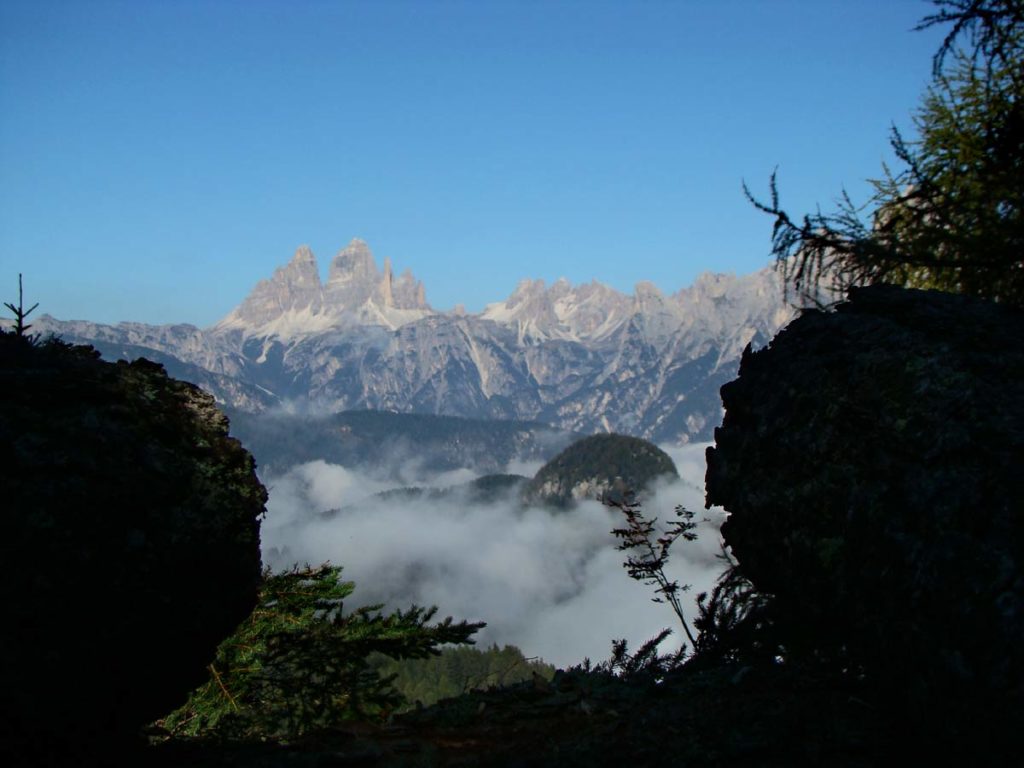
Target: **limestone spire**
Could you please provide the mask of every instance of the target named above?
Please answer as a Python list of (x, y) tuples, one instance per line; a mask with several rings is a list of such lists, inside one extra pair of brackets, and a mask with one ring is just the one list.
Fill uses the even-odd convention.
[(383, 276), (381, 284), (381, 290), (383, 305), (387, 307), (394, 306), (392, 290), (393, 280), (392, 265), (389, 257), (385, 256), (383, 268)]

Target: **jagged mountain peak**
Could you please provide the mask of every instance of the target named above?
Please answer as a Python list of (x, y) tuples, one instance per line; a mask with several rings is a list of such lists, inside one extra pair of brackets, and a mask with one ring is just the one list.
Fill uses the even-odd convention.
[(737, 278), (734, 274), (726, 273), (701, 272), (695, 280), (692, 289), (705, 294), (709, 296), (716, 297), (722, 296), (728, 289), (737, 282)]
[[(522, 279), (506, 300), (489, 304), (482, 313), (463, 315), (473, 320), (489, 320), (512, 329), (520, 343), (531, 345), (554, 339), (588, 343), (608, 339), (628, 325), (661, 348), (682, 329), (723, 340), (737, 327), (743, 327), (742, 344), (785, 321), (787, 312), (777, 304), (778, 281), (769, 269), (752, 275), (701, 273), (690, 287), (668, 296), (650, 281), (639, 281), (629, 296), (595, 280), (576, 286), (563, 276), (549, 285), (542, 279)], [(278, 268), (270, 278), (259, 282), (243, 303), (213, 328), (219, 331), (241, 331), (244, 336), (289, 338), (358, 326), (381, 326), (393, 330), (437, 313), (427, 304), (424, 286), (407, 268), (397, 278), (390, 258), (385, 258), (380, 270), (369, 246), (361, 238), (353, 238), (331, 261), (327, 282), (321, 282), (315, 256), (309, 246), (300, 246), (286, 265)]]
[(299, 245), (296, 250), (290, 263), (297, 263), (301, 264), (310, 263), (316, 266), (316, 259), (314, 254), (309, 245)]
[(287, 264), (277, 268), (270, 278), (259, 281), (243, 302), (214, 327), (221, 330), (244, 329), (264, 326), (275, 319), (285, 315), (305, 314), (311, 317), (319, 314), (322, 308), (322, 293), (318, 268), (315, 257), (308, 246), (300, 246)]
[(597, 281), (576, 286), (563, 276), (548, 287), (542, 279), (520, 281), (515, 290), (506, 301), (489, 304), (482, 314), (483, 318), (515, 326), (521, 339), (537, 341), (553, 338), (580, 340), (604, 337), (613, 331), (627, 316), (630, 303), (629, 297)]
[(634, 306), (639, 309), (651, 305), (659, 306), (664, 304), (666, 298), (662, 291), (652, 282), (648, 281), (640, 281), (634, 285)]
[(367, 243), (360, 238), (353, 238), (346, 247), (339, 251), (330, 264), (328, 276), (328, 285), (338, 282), (360, 281), (379, 277), (374, 257)]
[(764, 343), (793, 315), (783, 298), (780, 276), (769, 269), (745, 276), (702, 274), (691, 287), (667, 296), (651, 283), (641, 283), (628, 295), (596, 281), (577, 286), (567, 281), (524, 280), (507, 300), (490, 304), (481, 314), (433, 311), (426, 302), (423, 286), (407, 269), (397, 279), (390, 259), (379, 270), (366, 243), (355, 239), (334, 258), (332, 280), (321, 282), (312, 250), (302, 246), (215, 328), (204, 331), (189, 327), (130, 324), (108, 327), (41, 319), (38, 330), (58, 333), (70, 340), (95, 342), (106, 353), (130, 358), (139, 354), (174, 365), (237, 407), (260, 409), (294, 399), (331, 410), (376, 409), (497, 418), (536, 419), (581, 432), (614, 431), (674, 442), (707, 438), (721, 414), (717, 388), (732, 375), (747, 342)]
[(545, 292), (546, 284), (543, 279), (538, 279), (524, 278), (518, 282), (516, 287), (510, 296), (506, 301), (507, 305), (513, 306), (527, 301), (531, 298), (541, 295)]
[(300, 246), (296, 251), (291, 261), (283, 267), (277, 269), (270, 281), (271, 284), (284, 284), (292, 288), (295, 294), (294, 299), (298, 304), (304, 304), (307, 293), (311, 303), (316, 304), (314, 294), (319, 292), (320, 286), (319, 268), (314, 254), (308, 246)]
[(355, 324), (378, 325), (393, 329), (433, 313), (426, 301), (424, 287), (407, 269), (398, 280), (394, 280), (390, 259), (385, 259), (383, 272), (379, 271), (372, 253), (365, 241), (355, 238), (330, 261), (327, 283), (321, 283), (317, 261), (309, 246), (300, 246), (287, 264), (276, 269), (271, 278), (260, 281), (242, 303), (211, 330), (218, 331), (240, 331), (246, 336), (287, 338), (318, 333)]

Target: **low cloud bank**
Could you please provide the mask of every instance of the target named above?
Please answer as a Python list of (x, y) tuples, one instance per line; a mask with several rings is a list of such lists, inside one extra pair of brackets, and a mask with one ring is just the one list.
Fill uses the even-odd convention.
[[(274, 568), (285, 568), (296, 562), (316, 564), (327, 560), (344, 567), (344, 577), (357, 583), (351, 607), (380, 602), (393, 609), (414, 604), (438, 606), (441, 615), (488, 622), (477, 642), (515, 643), (529, 656), (539, 656), (559, 666), (608, 657), (611, 638), (625, 637), (634, 648), (666, 626), (673, 628), (677, 644), (681, 630), (666, 605), (652, 603), (653, 589), (630, 580), (621, 564), (626, 553), (616, 551), (612, 529), (622, 524), (619, 512), (589, 501), (563, 513), (524, 507), (513, 497), (486, 504), (474, 503), (458, 492), (442, 500), (422, 498), (374, 499), (376, 492), (416, 483), (436, 487), (459, 485), (476, 476), (466, 469), (428, 478), (402, 473), (393, 480), (316, 460), (293, 468), (281, 476), (264, 478), (271, 492), (263, 531), (264, 561)], [(692, 586), (686, 602), (692, 617), (695, 594), (710, 588), (722, 567), (718, 530), (724, 516), (718, 510), (703, 510), (704, 445), (666, 448), (680, 470), (680, 480), (660, 484), (644, 504), (644, 513), (668, 521), (679, 503), (694, 511), (701, 522), (696, 542), (677, 541), (668, 570), (670, 577)], [(508, 472), (530, 475), (537, 468), (510, 465)], [(342, 510), (329, 518), (319, 513), (328, 509)]]

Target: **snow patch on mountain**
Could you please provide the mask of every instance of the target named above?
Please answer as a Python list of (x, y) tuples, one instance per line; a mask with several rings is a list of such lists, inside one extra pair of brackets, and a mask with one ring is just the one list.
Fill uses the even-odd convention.
[(743, 276), (704, 273), (689, 287), (668, 296), (650, 282), (640, 282), (630, 296), (595, 281), (578, 287), (563, 278), (548, 286), (541, 280), (523, 280), (506, 300), (488, 305), (482, 313), (437, 312), (428, 305), (423, 286), (408, 270), (396, 279), (389, 259), (379, 269), (367, 244), (356, 238), (333, 258), (324, 283), (311, 249), (302, 247), (219, 323), (205, 330), (186, 325), (160, 326), (126, 323), (111, 326), (40, 318), (37, 331), (59, 333), (69, 341), (95, 343), (107, 357), (149, 356), (210, 390), (220, 402), (254, 412), (298, 401), (305, 408), (329, 410), (385, 410), (485, 418), (533, 420), (581, 433), (620, 432), (667, 444), (709, 439), (721, 416), (718, 388), (734, 376), (744, 347), (765, 344), (794, 314), (784, 300), (781, 279), (770, 269)]

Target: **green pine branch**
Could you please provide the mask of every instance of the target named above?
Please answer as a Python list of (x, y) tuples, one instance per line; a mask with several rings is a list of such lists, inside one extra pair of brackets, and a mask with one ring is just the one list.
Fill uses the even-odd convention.
[(207, 682), (191, 694), (185, 705), (162, 720), (162, 726), (174, 735), (290, 739), (351, 720), (384, 717), (403, 703), (403, 698), (391, 685), (394, 676), (381, 676), (366, 658), (378, 652), (394, 659), (423, 658), (439, 654), (442, 645), (473, 643), (472, 636), (485, 624), (454, 621), (450, 618), (431, 624), (437, 609), (416, 606), (382, 615), (379, 604), (344, 613), (344, 602), (354, 589), (353, 583), (340, 580), (341, 568), (325, 564), (316, 568), (306, 567), (275, 574), (265, 571), (257, 608), (219, 648)]

